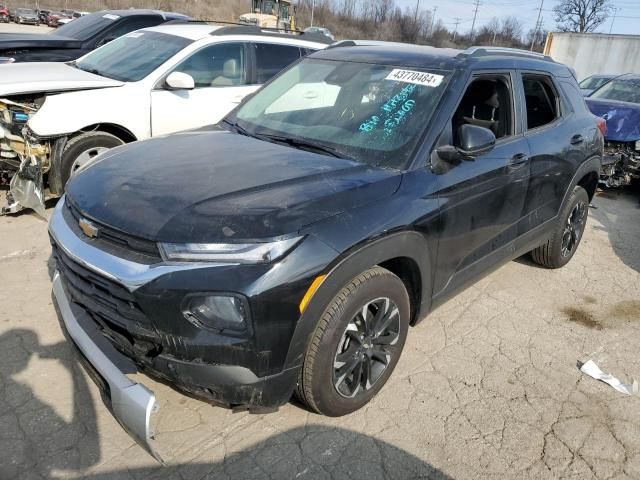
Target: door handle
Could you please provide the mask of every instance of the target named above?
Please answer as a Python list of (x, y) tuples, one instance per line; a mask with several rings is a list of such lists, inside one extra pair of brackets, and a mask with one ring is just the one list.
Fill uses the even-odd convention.
[(523, 153), (518, 153), (511, 158), (508, 164), (509, 168), (518, 168), (524, 165), (528, 162), (529, 159), (527, 155)]
[(576, 145), (581, 143), (584, 141), (584, 137), (578, 133), (571, 138), (570, 142), (572, 145)]

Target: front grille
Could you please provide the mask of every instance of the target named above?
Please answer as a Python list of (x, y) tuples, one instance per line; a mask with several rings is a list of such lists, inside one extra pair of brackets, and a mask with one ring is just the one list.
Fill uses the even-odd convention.
[(85, 309), (97, 324), (101, 331), (114, 345), (117, 349), (130, 357), (137, 357), (141, 355), (153, 355), (159, 353), (162, 349), (158, 335), (149, 319), (142, 310), (132, 294), (120, 284), (94, 272), (81, 265), (69, 256), (52, 240), (52, 249), (61, 278), (72, 301)]
[[(118, 230), (95, 221), (91, 220), (99, 230), (97, 239), (118, 247), (126, 249), (130, 253), (137, 253), (159, 262), (161, 258), (156, 242), (129, 235)], [(80, 219), (84, 217), (78, 208), (72, 202), (68, 197), (65, 202), (67, 211), (73, 219), (76, 226)], [(71, 219), (66, 214), (67, 222)]]

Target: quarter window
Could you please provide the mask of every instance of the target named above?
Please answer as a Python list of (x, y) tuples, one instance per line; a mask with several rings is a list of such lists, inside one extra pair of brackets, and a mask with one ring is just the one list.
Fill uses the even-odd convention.
[(523, 85), (524, 89), (526, 106), (527, 126), (528, 131), (551, 123), (560, 117), (559, 104), (559, 99), (555, 89), (552, 84), (551, 80), (547, 77), (535, 75), (523, 75)]
[(194, 78), (195, 88), (221, 87), (228, 86), (237, 86), (246, 84), (246, 67), (244, 46), (240, 43), (225, 43), (209, 46), (196, 52), (180, 64), (174, 71), (185, 73)]
[(258, 84), (265, 83), (282, 70), (301, 57), (301, 53), (298, 47), (284, 45), (261, 43), (255, 44), (256, 60), (256, 80)]

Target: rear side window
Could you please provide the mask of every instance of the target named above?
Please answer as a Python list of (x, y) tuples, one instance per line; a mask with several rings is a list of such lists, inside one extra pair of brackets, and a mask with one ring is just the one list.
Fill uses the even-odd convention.
[(528, 130), (534, 129), (551, 123), (560, 117), (560, 101), (552, 82), (549, 77), (541, 75), (528, 75), (526, 74), (522, 76), (525, 96), (526, 107), (527, 125)]
[(163, 22), (162, 16), (146, 16), (144, 17), (125, 18), (107, 33), (107, 38), (116, 38), (136, 30), (155, 26)]
[(256, 82), (259, 84), (265, 83), (282, 70), (301, 57), (301, 53), (300, 48), (292, 46), (263, 43), (255, 43), (256, 65)]

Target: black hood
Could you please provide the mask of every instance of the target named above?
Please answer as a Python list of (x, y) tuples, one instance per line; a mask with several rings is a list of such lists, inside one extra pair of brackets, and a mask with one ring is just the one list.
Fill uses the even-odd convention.
[(49, 34), (24, 34), (0, 33), (0, 51), (7, 50), (28, 49), (32, 48), (69, 49), (81, 48), (82, 42), (72, 38)]
[(67, 186), (67, 197), (86, 217), (129, 234), (155, 241), (176, 242), (213, 242), (222, 240), (268, 238), (292, 233), (304, 226), (362, 205), (381, 200), (393, 194), (399, 185), (401, 174), (397, 171), (375, 168), (361, 163), (303, 151), (220, 130), (189, 132), (130, 144), (105, 154), (105, 158), (78, 175)]

